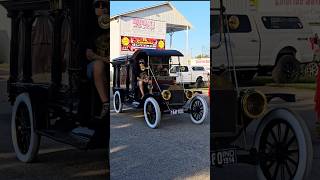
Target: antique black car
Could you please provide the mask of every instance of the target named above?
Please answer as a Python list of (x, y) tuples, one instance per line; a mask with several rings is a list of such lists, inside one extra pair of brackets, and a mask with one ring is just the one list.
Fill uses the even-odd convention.
[(8, 15), (11, 19), (12, 27), (10, 64), (10, 76), (7, 86), (10, 101), (13, 106), (11, 127), (13, 147), (18, 159), (24, 162), (31, 162), (35, 160), (38, 152), (41, 136), (45, 136), (60, 142), (71, 145), (84, 150), (89, 149), (102, 148), (107, 149), (109, 145), (109, 118), (102, 118), (98, 116), (101, 111), (101, 103), (93, 83), (85, 77), (86, 71), (81, 62), (86, 59), (85, 54), (87, 42), (86, 37), (92, 32), (100, 31), (101, 35), (95, 42), (101, 56), (109, 56), (109, 15), (96, 16), (94, 11), (96, 8), (109, 9), (108, 1), (76, 0), (12, 0), (0, 2), (8, 11)]
[[(112, 64), (114, 68), (113, 93), (114, 110), (118, 113), (122, 112), (123, 104), (136, 108), (144, 108), (144, 118), (147, 124), (151, 128), (157, 128), (160, 123), (162, 114), (169, 114), (173, 115), (185, 113), (189, 113), (193, 123), (200, 124), (206, 119), (208, 112), (208, 106), (206, 101), (201, 94), (201, 91), (193, 91), (185, 89), (183, 84), (179, 86), (175, 81), (176, 77), (169, 76), (168, 70), (174, 65), (180, 66), (180, 57), (184, 55), (178, 51), (172, 50), (138, 49), (133, 55), (120, 57), (113, 60)], [(146, 72), (147, 76), (147, 80), (143, 88), (145, 95), (143, 96), (138, 84), (138, 77), (142, 70)], [(141, 71), (141, 68), (141, 63), (145, 65)], [(173, 57), (177, 58), (174, 62)]]
[(229, 67), (215, 67), (214, 60), (214, 54), (211, 53), (213, 60), (211, 64), (212, 74), (211, 93), (211, 105), (212, 109), (211, 114), (211, 174), (214, 176), (216, 168), (238, 163), (246, 163), (256, 166), (257, 174), (258, 179), (277, 180), (275, 179), (292, 180), (298, 180), (307, 179), (312, 166), (313, 154), (312, 142), (309, 129), (304, 120), (291, 110), (285, 107), (278, 107), (270, 108), (269, 102), (276, 97), (288, 102), (295, 102), (295, 95), (279, 93), (267, 94), (262, 93), (254, 88), (240, 87), (237, 76), (242, 74), (235, 70), (230, 40), (232, 37), (228, 29), (229, 24), (226, 13), (226, 9), (223, 5), (224, 0), (214, 0), (211, 11), (211, 31), (211, 48), (224, 48), (226, 51), (226, 63)]

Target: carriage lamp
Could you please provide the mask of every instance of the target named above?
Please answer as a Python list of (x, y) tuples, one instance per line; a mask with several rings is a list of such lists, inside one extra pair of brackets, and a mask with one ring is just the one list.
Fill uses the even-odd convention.
[(266, 96), (262, 93), (256, 90), (249, 90), (251, 91), (246, 91), (242, 97), (241, 102), (242, 100), (242, 107), (244, 114), (248, 117), (252, 119), (255, 119), (261, 117), (265, 112), (267, 108), (267, 101)]
[(185, 92), (185, 94), (187, 99), (191, 99), (193, 97), (194, 93), (192, 91), (188, 90)]
[(51, 0), (50, 3), (50, 5), (51, 9), (56, 10), (61, 10), (63, 8), (62, 1), (63, 0)]
[(164, 90), (164, 92), (163, 90), (161, 94), (163, 98), (163, 99), (167, 101), (171, 99), (171, 92), (168, 90)]

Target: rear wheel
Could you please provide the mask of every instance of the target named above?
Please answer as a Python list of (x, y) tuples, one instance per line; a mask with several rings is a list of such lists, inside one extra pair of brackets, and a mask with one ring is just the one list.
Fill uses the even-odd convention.
[(152, 97), (148, 97), (150, 98), (147, 98), (144, 104), (144, 117), (147, 124), (150, 128), (154, 129), (158, 127), (160, 123), (161, 117), (161, 111), (158, 102)]
[(119, 91), (116, 91), (114, 94), (113, 103), (115, 112), (117, 113), (121, 113), (122, 111), (123, 106), (121, 98), (121, 95)]
[(35, 132), (33, 111), (30, 99), (27, 93), (23, 93), (17, 97), (13, 108), (11, 126), (12, 139), (14, 150), (18, 159), (23, 162), (31, 162), (35, 160), (38, 153), (39, 146), (40, 142), (40, 136)]
[(294, 180), (307, 179), (308, 176), (311, 169), (313, 157), (313, 153), (311, 137), (308, 128), (303, 120), (299, 117), (286, 109), (275, 109), (265, 117), (257, 133), (256, 146), (260, 155), (260, 161), (257, 167), (257, 172), (259, 179), (264, 179)]
[(281, 56), (272, 72), (272, 76), (273, 80), (277, 83), (289, 83), (297, 81), (300, 75), (300, 64), (298, 60), (292, 55), (285, 55)]

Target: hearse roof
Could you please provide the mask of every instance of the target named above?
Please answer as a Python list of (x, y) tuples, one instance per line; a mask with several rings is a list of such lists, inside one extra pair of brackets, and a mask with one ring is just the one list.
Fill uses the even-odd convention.
[(134, 58), (141, 54), (143, 54), (142, 53), (146, 55), (146, 56), (155, 57), (168, 56), (166, 57), (175, 56), (182, 56), (184, 55), (180, 52), (176, 50), (165, 50), (147, 49), (139, 49), (132, 55), (121, 56), (117, 58), (113, 59), (113, 62), (122, 62), (127, 60), (136, 59)]

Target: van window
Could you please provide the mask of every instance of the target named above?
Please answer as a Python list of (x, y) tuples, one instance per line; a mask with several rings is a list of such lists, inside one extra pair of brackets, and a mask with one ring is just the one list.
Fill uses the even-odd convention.
[[(230, 15), (225, 15), (224, 18), (225, 20), (228, 25), (228, 29), (224, 25), (224, 32), (228, 32), (226, 31), (229, 30), (230, 33), (247, 33), (252, 31), (251, 24), (248, 16), (246, 15), (242, 15), (228, 14)], [(211, 29), (213, 29), (213, 33), (219, 33), (219, 21), (221, 21), (221, 19), (219, 19), (219, 15), (213, 15), (211, 26)]]
[(263, 16), (262, 19), (263, 23), (265, 27), (265, 28), (270, 29), (302, 29), (303, 27), (303, 26), (299, 18), (297, 17), (289, 17), (271, 16)]
[(205, 71), (205, 68), (201, 66), (194, 66), (196, 67), (192, 67), (193, 71)]

